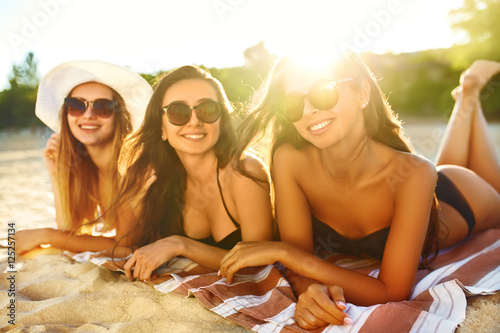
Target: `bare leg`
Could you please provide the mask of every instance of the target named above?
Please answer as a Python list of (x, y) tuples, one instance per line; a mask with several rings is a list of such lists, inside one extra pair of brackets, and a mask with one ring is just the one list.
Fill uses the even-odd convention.
[[(481, 106), (479, 96), (482, 89), (495, 73), (500, 72), (500, 64), (492, 61), (478, 60), (462, 74), (460, 85), (452, 93), (456, 103), (436, 160), (438, 170), (448, 176), (458, 188), (469, 204), (475, 216), (475, 225), (472, 231), (476, 232), (490, 228), (498, 227), (500, 220), (500, 169), (493, 143), (488, 132), (488, 127)], [(461, 240), (467, 236), (468, 228), (466, 221), (454, 207), (440, 201), (441, 206), (440, 217), (445, 226), (440, 242), (441, 247), (449, 246)]]
[(454, 108), (446, 128), (445, 134), (438, 151), (436, 159), (436, 165), (438, 166), (447, 164), (468, 167), (469, 161), (469, 146), (471, 134), (471, 127), (473, 115), (477, 106), (476, 102), (464, 97), (461, 87), (459, 86), (452, 92), (456, 101)]
[(487, 123), (481, 108), (479, 96), (481, 90), (494, 74), (500, 71), (500, 63), (483, 60), (475, 61), (471, 67), (462, 74), (460, 87), (454, 90), (454, 96), (457, 101), (448, 124), (445, 135), (438, 153), (436, 164), (441, 165), (448, 164), (462, 166), (473, 171), (493, 187), (500, 194), (500, 169), (493, 143), (489, 135)]

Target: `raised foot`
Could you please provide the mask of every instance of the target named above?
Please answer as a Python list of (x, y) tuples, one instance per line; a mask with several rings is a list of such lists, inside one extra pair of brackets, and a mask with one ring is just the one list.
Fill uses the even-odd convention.
[(476, 60), (469, 68), (462, 73), (460, 80), (460, 84), (463, 93), (467, 93), (471, 92), (475, 93), (479, 93), (486, 84), (496, 73), (500, 72), (500, 63), (495, 61), (487, 60)]

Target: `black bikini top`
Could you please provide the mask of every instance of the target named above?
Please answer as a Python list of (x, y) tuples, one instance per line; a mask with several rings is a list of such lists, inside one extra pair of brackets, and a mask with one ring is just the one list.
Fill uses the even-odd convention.
[(195, 239), (198, 241), (208, 245), (228, 250), (233, 248), (238, 242), (242, 241), (241, 229), (239, 224), (232, 216), (228, 210), (224, 199), (219, 179), (219, 169), (217, 166), (217, 184), (224, 208), (228, 216), (237, 229), (218, 242), (216, 242), (212, 236), (200, 239)]
[(343, 236), (337, 232), (327, 224), (312, 216), (313, 235), (314, 243), (314, 251), (317, 256), (324, 257), (334, 253), (340, 253), (348, 255), (352, 255), (360, 257), (364, 254), (368, 255), (377, 259), (382, 259), (386, 243), (390, 229), (390, 227), (387, 227), (374, 232), (360, 239), (350, 239)]

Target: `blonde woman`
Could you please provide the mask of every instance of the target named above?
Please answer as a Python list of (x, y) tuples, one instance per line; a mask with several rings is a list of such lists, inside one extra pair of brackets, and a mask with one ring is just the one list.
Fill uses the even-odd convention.
[[(43, 153), (43, 159), (50, 176), (55, 202), (57, 229), (48, 228), (24, 230), (17, 233), (17, 253), (23, 253), (42, 244), (47, 244), (77, 252), (82, 251), (98, 251), (113, 247), (115, 242), (113, 237), (95, 237), (91, 235), (96, 224), (86, 228), (85, 224), (96, 220), (111, 203), (118, 184), (117, 162), (123, 139), (141, 124), (148, 100), (152, 93), (152, 88), (140, 75), (124, 67), (101, 61), (70, 61), (57, 66), (44, 76), (40, 83), (36, 106), (36, 115), (50, 128), (55, 132), (50, 138)], [(111, 219), (103, 218), (100, 227), (102, 232), (116, 230), (117, 237), (128, 230), (128, 226), (133, 220), (124, 215)], [(72, 232), (76, 232), (77, 236), (68, 237)]]

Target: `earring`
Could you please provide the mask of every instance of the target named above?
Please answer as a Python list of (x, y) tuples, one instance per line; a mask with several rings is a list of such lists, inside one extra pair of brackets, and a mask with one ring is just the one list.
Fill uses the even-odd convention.
[(365, 109), (366, 108), (368, 103), (364, 103), (361, 105), (361, 109)]
[(161, 137), (164, 142), (165, 140), (165, 135), (161, 134), (163, 135)]

